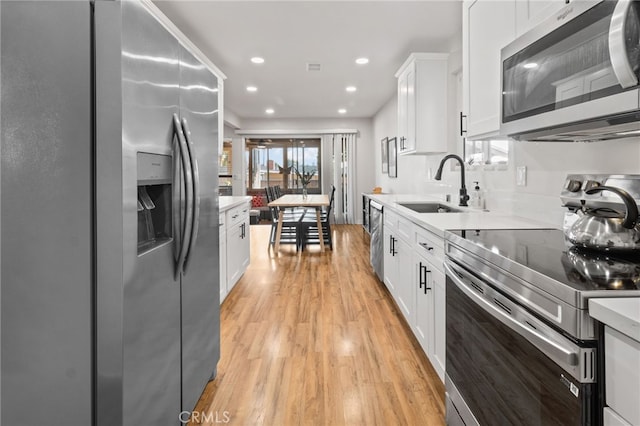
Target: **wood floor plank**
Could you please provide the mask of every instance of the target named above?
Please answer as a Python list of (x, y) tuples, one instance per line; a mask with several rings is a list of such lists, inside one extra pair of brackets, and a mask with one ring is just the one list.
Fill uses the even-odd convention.
[(270, 425), (282, 426), (305, 425), (444, 425), (444, 388), (384, 285), (378, 281), (369, 264), (368, 243), (359, 225), (335, 225), (333, 229), (334, 249), (321, 253), (316, 245), (297, 253), (294, 246), (284, 246), (276, 253), (268, 248), (269, 226), (251, 226), (251, 265), (221, 307), (221, 356), (216, 380), (209, 383), (193, 412), (199, 415), (191, 424)]

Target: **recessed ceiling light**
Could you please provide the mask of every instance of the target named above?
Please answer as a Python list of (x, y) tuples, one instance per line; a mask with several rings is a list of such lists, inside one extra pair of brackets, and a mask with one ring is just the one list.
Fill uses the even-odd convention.
[(342, 108), (340, 109), (338, 109), (338, 113), (340, 114), (344, 114), (348, 111), (346, 109)]
[(346, 89), (347, 92), (354, 92), (358, 89), (354, 86), (347, 86)]
[(264, 58), (260, 57), (252, 57), (251, 60), (252, 63), (257, 64), (261, 64), (265, 62)]
[(255, 92), (257, 91), (257, 87), (253, 86), (247, 86), (246, 89), (248, 92)]
[(362, 65), (369, 63), (369, 59), (365, 57), (360, 57), (362, 58), (358, 58), (354, 61), (357, 63), (355, 64)]
[(267, 108), (265, 111), (266, 114), (273, 114), (275, 112), (273, 108)]

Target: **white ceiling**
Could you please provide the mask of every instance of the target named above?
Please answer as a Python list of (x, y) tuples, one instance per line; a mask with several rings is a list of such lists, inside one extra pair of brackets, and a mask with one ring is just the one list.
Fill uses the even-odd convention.
[[(225, 106), (241, 118), (273, 117), (288, 118), (372, 117), (391, 97), (396, 89), (395, 73), (411, 52), (449, 52), (452, 40), (459, 40), (461, 31), (461, 2), (457, 0), (423, 1), (229, 1), (156, 0), (155, 4), (203, 51), (225, 74)], [(305, 69), (308, 62), (321, 63), (321, 71), (310, 72)], [(354, 60), (364, 55), (370, 59), (369, 65), (356, 65)], [(264, 56), (265, 64), (253, 65), (249, 59), (254, 56)], [(255, 85), (259, 90), (254, 93), (246, 92), (246, 85)], [(356, 93), (348, 93), (344, 90), (349, 84), (357, 87)], [(275, 109), (274, 115), (264, 114), (267, 107)], [(338, 114), (338, 108), (347, 108), (347, 114)]]

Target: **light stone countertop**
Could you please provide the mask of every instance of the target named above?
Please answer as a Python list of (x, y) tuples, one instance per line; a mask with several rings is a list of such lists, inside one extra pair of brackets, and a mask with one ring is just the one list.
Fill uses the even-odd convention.
[(253, 200), (251, 196), (219, 196), (219, 209), (220, 213), (224, 212), (236, 206), (240, 205), (245, 202)]
[(640, 297), (629, 297), (627, 298), (594, 298), (589, 300), (589, 312), (590, 316), (603, 323), (635, 340), (640, 342)]
[[(494, 212), (474, 209), (469, 207), (458, 207), (457, 203), (445, 202), (438, 198), (423, 195), (401, 194), (364, 194), (371, 199), (380, 203), (416, 224), (443, 238), (446, 230), (463, 229), (525, 229), (558, 228), (552, 224), (512, 215), (507, 213)], [(418, 213), (406, 207), (400, 205), (399, 203), (418, 203), (421, 202), (434, 202), (457, 209), (464, 209), (464, 212), (433, 213)]]

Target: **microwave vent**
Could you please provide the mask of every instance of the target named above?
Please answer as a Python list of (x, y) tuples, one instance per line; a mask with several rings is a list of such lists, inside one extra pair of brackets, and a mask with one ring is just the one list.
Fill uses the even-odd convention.
[(509, 136), (516, 140), (538, 142), (593, 142), (616, 139), (635, 138), (640, 138), (640, 112), (635, 111), (633, 112), (586, 121), (578, 122), (560, 127), (554, 127), (536, 130), (510, 135)]

